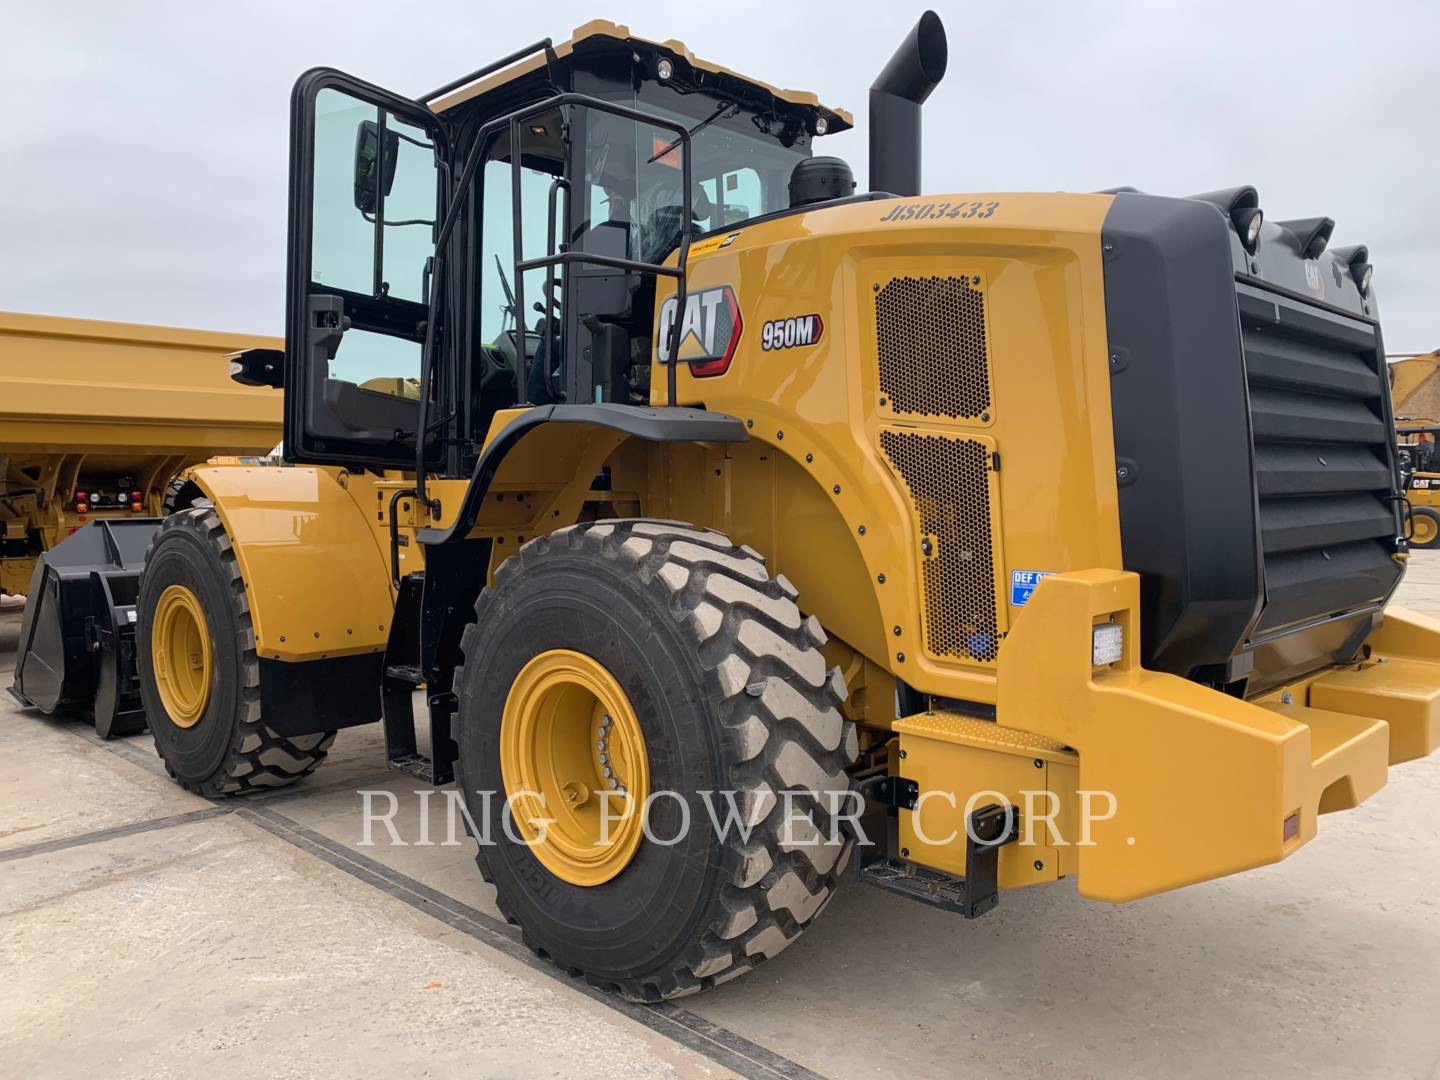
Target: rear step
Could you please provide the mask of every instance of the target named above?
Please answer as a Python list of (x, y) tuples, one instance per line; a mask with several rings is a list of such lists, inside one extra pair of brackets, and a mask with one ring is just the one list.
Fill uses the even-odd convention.
[(901, 859), (883, 855), (862, 866), (860, 877), (867, 883), (928, 905), (957, 913), (970, 920), (984, 914), (998, 905), (998, 862), (1000, 849), (1020, 838), (1020, 814), (1017, 808), (992, 804), (976, 810), (970, 817), (966, 831), (966, 877), (962, 878)]

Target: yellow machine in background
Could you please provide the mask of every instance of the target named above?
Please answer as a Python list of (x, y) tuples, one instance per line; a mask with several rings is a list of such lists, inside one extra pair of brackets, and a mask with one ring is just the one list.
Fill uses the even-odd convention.
[(1397, 431), (1401, 486), (1410, 504), (1409, 541), (1412, 547), (1427, 549), (1440, 547), (1440, 463), (1436, 459), (1436, 439), (1440, 431), (1440, 381), (1435, 376), (1440, 349), (1429, 353), (1410, 356), (1390, 363), (1389, 369)]
[[(341, 727), (382, 720), (390, 765), (435, 783), (456, 783), (477, 826), (479, 867), (532, 948), (597, 984), (649, 1002), (707, 989), (775, 956), (820, 914), (852, 860), (868, 882), (972, 918), (996, 905), (1000, 889), (1074, 877), (1083, 895), (1126, 901), (1283, 859), (1315, 837), (1320, 814), (1355, 807), (1384, 783), (1388, 769), (1440, 744), (1440, 624), (1386, 606), (1406, 563), (1390, 400), (1366, 248), (1330, 248), (1330, 219), (1267, 220), (1254, 187), (1169, 199), (1125, 189), (1092, 194), (920, 194), (920, 108), (947, 66), (944, 28), (927, 12), (870, 89), (870, 193), (859, 193), (846, 162), (813, 154), (816, 141), (853, 123), (850, 114), (597, 21), (411, 100), (326, 68), (302, 75), (293, 95), (289, 299), (285, 354), (257, 348), (235, 359), (235, 378), (284, 393), (286, 469), (202, 468), (149, 547), (135, 603), (138, 684), (160, 756), (180, 784), (209, 797), (284, 785), (316, 769)], [(411, 712), (415, 688), (424, 687), (429, 736)]]
[(160, 516), (170, 485), (186, 467), (219, 455), (267, 454), (280, 438), (280, 407), (274, 397), (235, 384), (228, 376), (224, 357), (239, 350), (280, 344), (262, 337), (0, 312), (0, 582), (0, 594), (25, 594), (39, 556), (88, 522)]

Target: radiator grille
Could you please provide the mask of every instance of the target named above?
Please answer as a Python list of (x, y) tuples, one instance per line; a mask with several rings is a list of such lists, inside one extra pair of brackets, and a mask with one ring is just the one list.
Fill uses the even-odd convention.
[(1398, 525), (1392, 497), (1391, 428), (1386, 412), (1384, 366), (1373, 330), (1364, 324), (1242, 285), (1239, 289), (1242, 336), (1249, 390), (1265, 582), (1265, 605), (1253, 632), (1260, 634), (1382, 601), (1400, 573), (1391, 555)]
[(978, 289), (979, 277), (894, 277), (875, 296), (880, 391), (896, 412), (954, 419), (980, 417), (990, 409), (990, 396), (984, 294)]
[(914, 506), (922, 538), (921, 564), (924, 599), (923, 635), (926, 652), (937, 658), (957, 658), (994, 662), (1003, 636), (998, 626), (991, 502), (991, 454), (987, 444), (973, 439), (887, 430), (880, 433), (883, 453), (905, 482)]

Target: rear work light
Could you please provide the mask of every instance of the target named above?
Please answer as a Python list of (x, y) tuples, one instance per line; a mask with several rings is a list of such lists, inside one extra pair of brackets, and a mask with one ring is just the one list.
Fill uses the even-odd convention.
[(1123, 659), (1124, 641), (1123, 628), (1116, 622), (1106, 622), (1094, 625), (1092, 632), (1092, 664), (1098, 667), (1115, 663)]

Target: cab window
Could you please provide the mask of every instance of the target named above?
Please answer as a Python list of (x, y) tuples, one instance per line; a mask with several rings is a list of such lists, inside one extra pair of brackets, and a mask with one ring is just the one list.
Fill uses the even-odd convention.
[[(809, 156), (808, 139), (788, 147), (757, 127), (754, 120), (727, 102), (692, 94), (689, 101), (668, 99), (661, 102), (647, 100), (626, 102), (691, 128), (692, 235), (732, 226), (788, 206), (788, 180), (796, 162)], [(586, 119), (585, 175), (589, 186), (585, 196), (590, 228), (610, 222), (624, 229), (627, 258), (660, 263), (679, 243), (683, 201), (681, 160), (675, 132), (595, 112)]]
[[(371, 104), (336, 89), (326, 88), (316, 94), (312, 221), (311, 280), (315, 286), (374, 300), (427, 301), (427, 266), (434, 249), (437, 175), (434, 146), (426, 132)], [(362, 391), (417, 399), (421, 348), (419, 342), (355, 325), (342, 335), (327, 377), (356, 385)], [(376, 161), (376, 173), (369, 184), (357, 177), (356, 160), (365, 160), (367, 153)], [(385, 151), (379, 151), (383, 115)]]

